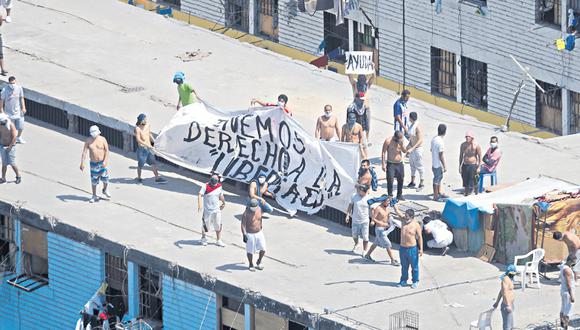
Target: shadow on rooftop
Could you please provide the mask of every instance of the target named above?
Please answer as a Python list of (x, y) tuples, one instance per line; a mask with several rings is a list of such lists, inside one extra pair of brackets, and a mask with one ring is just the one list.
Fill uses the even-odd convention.
[[(145, 173), (143, 173), (143, 181), (142, 185), (145, 186), (164, 190), (189, 195), (196, 195), (200, 188), (198, 185), (191, 181), (183, 179), (179, 177), (167, 176), (163, 176), (168, 182), (164, 184), (159, 184), (155, 182), (153, 175), (149, 176)], [(138, 185), (137, 181), (133, 178), (112, 178), (108, 181), (113, 184), (130, 185)], [(145, 168), (143, 172), (147, 172)], [(165, 171), (166, 173), (170, 171)]]
[(174, 245), (181, 249), (182, 247), (181, 245), (201, 246), (201, 242), (198, 240), (180, 240), (174, 242)]
[(232, 271), (246, 271), (249, 269), (248, 268), (245, 263), (229, 263), (231, 264), (227, 264), (220, 266), (216, 267), (216, 270), (224, 271), (225, 272), (232, 273)]
[(57, 198), (63, 202), (70, 202), (74, 201), (87, 202), (90, 200), (90, 196), (68, 195), (57, 195), (56, 198)]
[(345, 284), (349, 284), (366, 283), (378, 286), (387, 287), (397, 287), (398, 283), (398, 282), (379, 281), (375, 280), (348, 280), (346, 281), (329, 282), (323, 284), (325, 285), (330, 285)]

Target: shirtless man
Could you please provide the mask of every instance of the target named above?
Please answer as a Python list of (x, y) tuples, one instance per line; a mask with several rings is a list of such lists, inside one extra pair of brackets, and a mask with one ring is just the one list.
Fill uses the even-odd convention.
[[(418, 121), (418, 116), (416, 112), (411, 112), (409, 115), (410, 122), (411, 124), (408, 129), (408, 135), (409, 143), (407, 147), (409, 156), (409, 161), (411, 169), (411, 181), (407, 187), (410, 188), (417, 188), (417, 190), (421, 190), (424, 186), (424, 173), (423, 150), (423, 136), (422, 127)], [(419, 172), (420, 181), (417, 187), (415, 183), (416, 172)]]
[(136, 126), (134, 132), (136, 140), (138, 145), (136, 150), (138, 159), (138, 163), (137, 172), (138, 176), (136, 180), (139, 183), (144, 182), (141, 176), (142, 170), (145, 164), (151, 165), (155, 176), (155, 182), (159, 184), (165, 184), (167, 181), (159, 175), (153, 150), (153, 138), (150, 131), (150, 127), (145, 114), (140, 114), (137, 119)]
[(419, 283), (419, 259), (423, 254), (423, 246), (422, 229), (420, 224), (414, 220), (415, 212), (411, 209), (407, 209), (404, 215), (395, 204), (393, 208), (398, 216), (402, 220), (399, 255), (401, 260), (401, 276), (398, 287), (402, 287), (407, 285), (408, 275), (408, 269), (410, 265), (412, 269), (412, 283), (411, 288), (416, 289)]
[[(262, 261), (266, 251), (266, 241), (262, 229), (262, 212), (258, 205), (258, 200), (252, 198), (242, 216), (241, 229), (243, 236), (243, 240), (246, 244), (246, 250), (249, 263), (249, 270), (253, 272), (257, 269), (262, 270), (264, 269)], [(259, 255), (255, 268), (253, 262), (253, 255), (258, 251)]]
[(510, 264), (507, 268), (505, 272), (501, 277), (501, 287), (497, 297), (496, 301), (493, 305), (494, 309), (498, 307), (500, 300), (502, 300), (501, 309), (502, 318), (503, 322), (503, 330), (511, 330), (513, 327), (513, 319), (514, 303), (515, 297), (514, 290), (513, 279), (516, 274), (516, 269), (514, 265)]
[(267, 178), (265, 173), (260, 173), (257, 179), (252, 181), (249, 186), (249, 199), (255, 199), (258, 201), (261, 211), (267, 213), (273, 213), (273, 207), (267, 203), (263, 196), (268, 196), (272, 198), (276, 198), (274, 194), (268, 191), (268, 185)]
[(0, 180), (0, 184), (5, 183), (6, 179), (7, 166), (10, 165), (15, 173), (16, 177), (15, 183), (17, 184), (21, 183), (21, 177), (16, 162), (16, 152), (15, 147), (17, 140), (18, 132), (15, 125), (4, 112), (0, 112), (0, 154), (2, 162), (2, 177)]
[(109, 148), (107, 140), (101, 134), (99, 127), (95, 125), (92, 125), (89, 130), (90, 137), (85, 142), (82, 153), (81, 158), (80, 170), (84, 172), (87, 150), (89, 154), (91, 183), (92, 189), (92, 198), (88, 201), (91, 203), (97, 202), (99, 198), (96, 193), (96, 189), (100, 180), (103, 184), (102, 194), (110, 200), (111, 196), (108, 191), (108, 186), (109, 176), (107, 167), (109, 159)]
[(347, 115), (347, 123), (343, 125), (342, 130), (340, 142), (347, 142), (360, 144), (359, 145), (362, 160), (367, 158), (365, 142), (365, 136), (364, 131), (361, 125), (356, 122), (356, 114), (353, 112), (349, 112)]
[(376, 248), (378, 246), (386, 249), (390, 259), (390, 263), (394, 266), (399, 266), (399, 262), (393, 257), (392, 250), (392, 244), (388, 237), (389, 234), (394, 230), (395, 226), (390, 216), (388, 207), (390, 206), (392, 200), (391, 197), (386, 196), (385, 200), (378, 206), (372, 208), (371, 215), (371, 225), (375, 225), (375, 239), (364, 258), (370, 261), (374, 261), (371, 256), (372, 253)]
[(480, 146), (475, 142), (473, 132), (467, 131), (465, 137), (466, 141), (460, 145), (459, 167), (459, 171), (462, 176), (464, 191), (464, 195), (467, 196), (474, 192), (479, 192), (474, 189), (476, 174), (480, 172), (480, 167), (482, 160), (482, 154)]
[(370, 161), (367, 159), (365, 159), (361, 161), (361, 165), (359, 170), (358, 183), (358, 184), (363, 185), (363, 184), (368, 186), (371, 187), (372, 181), (372, 175), (370, 171)]
[(339, 139), (341, 134), (340, 129), (337, 118), (332, 112), (333, 110), (331, 105), (326, 105), (324, 108), (324, 115), (320, 116), (317, 121), (315, 133), (315, 138), (326, 141), (331, 141)]
[[(569, 231), (565, 231), (564, 233), (560, 232), (553, 232), (553, 238), (557, 240), (562, 241), (567, 245), (568, 251), (568, 256), (575, 256), (576, 260), (580, 260), (580, 238), (575, 234)], [(577, 263), (573, 268), (575, 275), (577, 281), (580, 274), (580, 265)]]
[[(401, 131), (396, 131), (392, 137), (388, 137), (384, 142), (381, 154), (382, 168), (386, 173), (387, 183), (387, 188), (389, 196), (393, 196), (393, 186), (394, 178), (397, 178), (397, 199), (403, 201), (405, 200), (402, 195), (402, 191), (404, 182), (404, 176), (403, 153), (408, 152), (404, 145), (403, 134)], [(385, 153), (387, 159), (385, 160)]]

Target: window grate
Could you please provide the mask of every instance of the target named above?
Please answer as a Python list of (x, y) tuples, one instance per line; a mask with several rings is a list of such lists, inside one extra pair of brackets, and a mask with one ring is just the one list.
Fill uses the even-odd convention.
[(67, 112), (58, 108), (36, 102), (26, 98), (26, 107), (27, 111), (26, 116), (28, 116), (49, 124), (65, 129), (68, 129), (69, 125), (68, 116)]
[(536, 23), (543, 24), (551, 25), (555, 27), (559, 28), (561, 24), (561, 0), (536, 0)]
[(536, 127), (542, 128), (561, 134), (562, 128), (562, 103), (561, 88), (555, 85), (540, 81), (536, 82), (547, 92), (543, 93), (536, 87)]
[(123, 133), (120, 131), (106, 126), (100, 125), (98, 123), (85, 119), (86, 118), (77, 117), (77, 129), (76, 133), (88, 137), (89, 135), (89, 128), (93, 125), (98, 125), (101, 131), (101, 135), (105, 137), (110, 145), (114, 146), (120, 149), (123, 149), (124, 145)]
[(431, 47), (431, 89), (432, 93), (442, 95), (451, 98), (456, 98), (456, 69), (455, 54), (435, 47)]
[(162, 289), (160, 280), (161, 280), (160, 274), (147, 267), (139, 266), (139, 294), (140, 298), (139, 303), (140, 316), (145, 319), (150, 319), (162, 321)]
[(4, 272), (11, 273), (15, 273), (16, 246), (14, 239), (14, 227), (12, 218), (0, 214), (0, 277)]
[(487, 108), (487, 63), (482, 62), (465, 57), (462, 57), (461, 61), (462, 77), (462, 99), (464, 103), (478, 108), (485, 109)]
[(249, 7), (248, 0), (226, 0), (224, 4), (225, 10), (226, 26), (244, 32), (249, 32), (249, 16), (248, 9)]
[(258, 12), (261, 14), (269, 16), (274, 16), (278, 14), (278, 0), (259, 0), (258, 5)]
[(329, 56), (329, 59), (339, 63), (344, 63), (346, 60), (344, 52), (349, 50), (349, 28), (348, 19), (344, 19), (344, 23), (337, 26), (336, 23), (336, 17), (333, 13), (324, 12), (323, 20), (324, 26), (324, 36), (325, 54)]
[(571, 134), (580, 133), (580, 93), (576, 92), (570, 91), (570, 97), (571, 115), (570, 132)]

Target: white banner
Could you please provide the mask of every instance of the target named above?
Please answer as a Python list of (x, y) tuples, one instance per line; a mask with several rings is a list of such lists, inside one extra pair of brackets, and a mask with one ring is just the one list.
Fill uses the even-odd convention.
[(348, 74), (372, 74), (374, 71), (373, 53), (366, 51), (354, 51), (350, 52), (346, 52), (345, 73)]
[[(225, 112), (198, 102), (180, 109), (163, 129), (155, 141), (156, 152), (163, 157), (182, 166), (199, 172), (208, 173), (214, 170), (227, 178), (248, 183), (257, 177), (259, 173), (266, 173), (270, 191), (276, 194), (277, 203), (292, 213), (299, 210), (312, 214), (317, 212), (325, 204), (345, 212), (354, 191), (354, 177), (341, 166), (342, 161), (337, 161), (324, 145), (304, 131), (300, 124), (279, 108), (267, 108), (230, 112)], [(358, 163), (358, 146), (343, 146), (344, 150), (351, 150)], [(345, 162), (350, 167), (355, 166), (352, 153)]]

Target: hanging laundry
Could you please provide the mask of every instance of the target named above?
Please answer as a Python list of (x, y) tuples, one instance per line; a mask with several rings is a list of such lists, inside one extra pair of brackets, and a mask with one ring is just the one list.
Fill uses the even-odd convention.
[(344, 11), (345, 16), (347, 16), (351, 13), (350, 12), (358, 10), (360, 6), (359, 0), (346, 0), (345, 4)]
[(557, 50), (561, 50), (565, 49), (566, 45), (566, 43), (564, 39), (557, 39), (555, 42), (555, 43)]
[(317, 11), (329, 10), (330, 9), (334, 8), (334, 0), (298, 0), (298, 9), (302, 12), (313, 13)]
[(442, 11), (442, 0), (435, 0), (435, 10), (437, 14), (440, 14)]
[(575, 16), (574, 9), (569, 9), (568, 12), (568, 26), (571, 27), (578, 29), (578, 18)]
[(575, 33), (571, 33), (569, 34), (568, 34), (565, 40), (565, 49), (569, 51), (570, 51), (574, 50), (575, 46), (575, 42), (576, 38)]
[(346, 0), (334, 0), (334, 8), (336, 19), (336, 26), (340, 25), (344, 23), (344, 15), (345, 17), (344, 7), (345, 3), (343, 2)]

